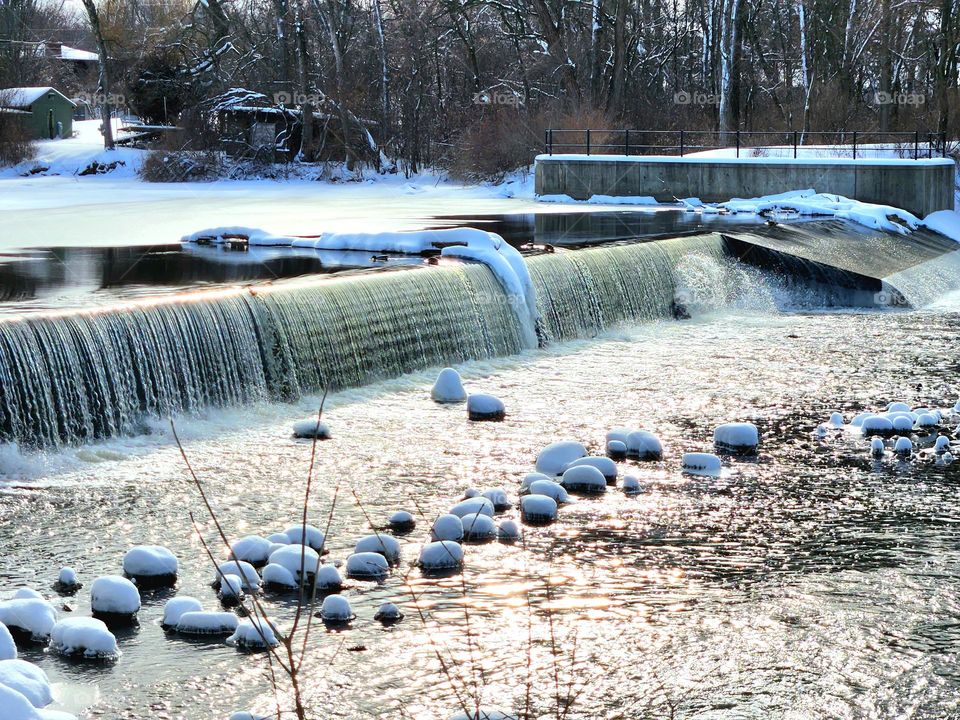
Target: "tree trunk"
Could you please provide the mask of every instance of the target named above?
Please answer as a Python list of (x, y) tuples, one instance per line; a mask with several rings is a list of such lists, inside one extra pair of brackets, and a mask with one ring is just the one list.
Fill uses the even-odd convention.
[(879, 36), (880, 47), (879, 53), (881, 102), (880, 107), (880, 132), (890, 131), (893, 106), (892, 98), (893, 92), (893, 75), (891, 45), (892, 39), (892, 16), (890, 0), (881, 0), (881, 18)]
[(110, 150), (114, 149), (114, 142), (112, 126), (112, 114), (108, 65), (108, 55), (100, 23), (98, 11), (93, 0), (82, 0), (86, 11), (91, 29), (97, 43), (99, 58), (99, 86), (98, 91), (103, 101), (101, 105), (102, 124), (101, 129), (104, 140), (104, 148)]
[(938, 102), (938, 131), (942, 134), (947, 133), (949, 122), (949, 111), (948, 80), (950, 76), (950, 65), (955, 45), (954, 35), (951, 22), (952, 21), (954, 0), (942, 0), (940, 11), (940, 24), (939, 53), (937, 66), (936, 91)]
[(739, 55), (739, 24), (740, 0), (725, 0), (722, 17), (721, 50), (720, 102), (719, 111), (719, 131), (724, 132), (733, 132), (737, 126), (737, 97), (736, 60)]
[(303, 99), (300, 107), (301, 115), (301, 141), (297, 159), (301, 162), (310, 163), (316, 161), (316, 146), (314, 138), (314, 105), (312, 101), (311, 88), (309, 73), (309, 57), (304, 15), (301, 7), (298, 2), (295, 14), (295, 21), (300, 80), (299, 85)]

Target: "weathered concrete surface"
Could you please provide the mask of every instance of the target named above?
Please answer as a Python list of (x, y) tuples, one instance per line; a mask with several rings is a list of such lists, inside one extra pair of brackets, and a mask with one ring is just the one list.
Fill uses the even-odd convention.
[(705, 202), (722, 202), (736, 197), (749, 198), (808, 188), (824, 193), (833, 193), (865, 202), (889, 205), (906, 210), (922, 218), (933, 211), (953, 208), (955, 165), (950, 158), (911, 160), (832, 159), (731, 158), (541, 155), (536, 159), (535, 186), (538, 195), (563, 194), (582, 201), (596, 195), (623, 196), (652, 196), (663, 203), (696, 196)]

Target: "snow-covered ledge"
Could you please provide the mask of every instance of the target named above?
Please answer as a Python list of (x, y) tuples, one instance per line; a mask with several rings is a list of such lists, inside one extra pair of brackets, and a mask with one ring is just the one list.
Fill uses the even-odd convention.
[(951, 158), (913, 159), (892, 159), (747, 157), (733, 158), (693, 156), (541, 155), (536, 158), (536, 194), (541, 195), (567, 195), (575, 199), (586, 199), (596, 195), (619, 196), (650, 196), (661, 202), (671, 202), (680, 198), (697, 197), (706, 202), (720, 202), (739, 197), (761, 197), (802, 188), (815, 188), (817, 192), (834, 194), (866, 202), (902, 208), (922, 218), (937, 210), (954, 209), (954, 162)]

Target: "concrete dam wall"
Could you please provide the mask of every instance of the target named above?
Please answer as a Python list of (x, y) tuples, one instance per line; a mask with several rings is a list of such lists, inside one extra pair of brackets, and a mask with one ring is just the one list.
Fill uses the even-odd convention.
[(817, 192), (837, 194), (865, 202), (888, 205), (904, 209), (922, 218), (935, 210), (954, 209), (955, 164), (950, 158), (917, 159), (874, 159), (822, 158), (812, 159), (554, 155), (539, 155), (536, 160), (535, 182), (538, 195), (564, 194), (578, 200), (585, 200), (594, 195), (625, 196), (651, 196), (662, 202), (672, 202), (680, 198), (697, 197), (706, 202), (722, 202), (736, 197), (749, 198), (814, 187)]

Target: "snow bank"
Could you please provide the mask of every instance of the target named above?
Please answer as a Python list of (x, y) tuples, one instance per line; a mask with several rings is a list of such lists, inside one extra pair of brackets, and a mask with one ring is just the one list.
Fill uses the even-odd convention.
[(82, 655), (87, 658), (112, 658), (119, 657), (120, 653), (114, 636), (103, 622), (94, 618), (75, 617), (59, 621), (52, 630), (52, 647), (58, 652), (65, 655)]
[(458, 543), (447, 541), (437, 541), (426, 544), (421, 550), (419, 558), (419, 564), (422, 569), (429, 571), (452, 570), (461, 568), (463, 563), (463, 549)]
[(904, 234), (921, 227), (923, 223), (915, 216), (908, 212), (891, 206), (871, 204), (849, 199), (839, 195), (817, 193), (813, 188), (748, 199), (736, 198), (715, 206), (735, 214), (750, 214), (755, 215), (779, 212), (810, 216), (832, 217), (851, 221), (871, 228)]
[(759, 433), (757, 427), (751, 423), (725, 423), (714, 429), (714, 441), (716, 446), (726, 452), (741, 454), (746, 454), (755, 452), (759, 443)]
[(234, 541), (231, 545), (231, 558), (249, 563), (254, 566), (261, 565), (267, 562), (274, 543), (264, 537), (253, 535), (249, 535)]
[(596, 194), (585, 200), (577, 200), (566, 194), (546, 194), (536, 196), (536, 201), (544, 203), (578, 204), (599, 205), (624, 205), (641, 206), (662, 205), (653, 196), (615, 196)]
[(252, 617), (240, 621), (233, 633), (225, 640), (226, 644), (239, 648), (252, 649), (265, 649), (269, 647), (276, 647), (280, 644), (276, 636), (276, 627), (267, 619)]
[(603, 474), (597, 468), (587, 465), (583, 465), (570, 468), (563, 473), (561, 482), (567, 491), (594, 494), (605, 493), (607, 481)]
[(434, 401), (438, 403), (460, 403), (467, 401), (467, 394), (464, 388), (461, 377), (457, 371), (451, 368), (444, 368), (439, 374), (431, 390), (431, 396)]
[(237, 628), (239, 621), (238, 617), (230, 612), (194, 611), (189, 611), (182, 614), (176, 626), (177, 632), (190, 635), (214, 635), (231, 633)]
[(492, 518), (488, 516), (480, 514), (472, 514), (463, 518), (464, 540), (468, 542), (486, 542), (495, 539), (497, 535), (497, 528)]
[(449, 510), (449, 514), (457, 516), (461, 519), (469, 515), (478, 514), (483, 514), (492, 517), (495, 513), (495, 509), (493, 503), (487, 498), (479, 496), (468, 499), (456, 504)]
[(165, 547), (153, 545), (140, 545), (128, 550), (123, 559), (123, 571), (127, 576), (137, 578), (155, 578), (171, 576), (175, 579), (178, 571), (178, 561), (172, 552)]
[(14, 690), (25, 696), (34, 708), (43, 708), (50, 704), (53, 700), (49, 679), (42, 669), (31, 663), (18, 659), (0, 660), (0, 686), (5, 686)]
[(384, 556), (390, 565), (395, 565), (399, 564), (401, 551), (400, 543), (392, 536), (380, 533), (364, 537), (357, 542), (354, 549), (355, 553), (373, 552)]
[(350, 602), (344, 595), (334, 594), (326, 597), (323, 601), (320, 612), (321, 617), (324, 622), (331, 623), (343, 623), (351, 621), (355, 618)]
[(363, 579), (381, 579), (387, 576), (389, 572), (389, 565), (385, 557), (378, 553), (372, 552), (361, 552), (350, 555), (347, 560), (346, 571), (348, 577)]
[(30, 637), (35, 642), (46, 642), (49, 638), (52, 630), (57, 621), (57, 613), (53, 606), (45, 600), (33, 598), (16, 598), (0, 602), (0, 622), (10, 631), (18, 631)]
[(505, 415), (505, 405), (500, 399), (488, 394), (470, 394), (467, 399), (467, 409), (469, 419), (475, 421), (498, 421), (504, 419)]
[(960, 243), (960, 214), (952, 210), (941, 210), (932, 213), (925, 217), (923, 221), (923, 226), (935, 232), (939, 233)]
[(129, 579), (119, 576), (110, 575), (98, 577), (91, 586), (91, 608), (94, 613), (98, 613), (122, 615), (134, 615), (139, 611), (141, 604), (139, 592), (136, 586)]
[(459, 542), (463, 539), (464, 531), (462, 520), (458, 515), (450, 514), (446, 514), (438, 517), (434, 523), (431, 530), (431, 539), (434, 541), (446, 541)]
[(521, 515), (524, 521), (531, 523), (546, 523), (555, 520), (557, 516), (557, 502), (551, 497), (545, 495), (531, 494), (524, 496), (521, 500)]
[(547, 475), (556, 476), (562, 474), (565, 467), (575, 460), (587, 455), (587, 450), (581, 443), (573, 441), (559, 441), (546, 446), (538, 455), (536, 462), (536, 471)]
[(4, 660), (15, 659), (18, 654), (15, 642), (10, 632), (4, 623), (0, 623), (0, 661)]
[(165, 603), (161, 625), (165, 627), (175, 627), (179, 622), (181, 617), (188, 612), (197, 612), (202, 611), (203, 607), (201, 601), (195, 598), (187, 596), (180, 596), (170, 599)]
[(692, 452), (694, 453), (685, 453), (682, 458), (682, 466), (683, 472), (694, 475), (713, 476), (719, 476), (722, 465), (721, 460), (718, 456), (707, 453)]

